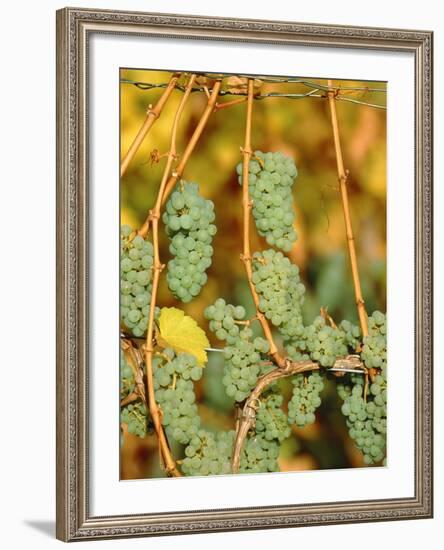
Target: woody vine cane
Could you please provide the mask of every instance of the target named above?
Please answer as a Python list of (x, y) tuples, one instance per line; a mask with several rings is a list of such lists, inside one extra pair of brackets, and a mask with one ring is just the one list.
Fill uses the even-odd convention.
[(151, 303), (149, 313), (146, 344), (145, 351), (145, 360), (147, 372), (147, 391), (149, 398), (149, 409), (154, 422), (155, 429), (159, 440), (159, 444), (167, 473), (171, 473), (174, 475), (180, 475), (172, 458), (162, 425), (159, 408), (156, 402), (153, 380), (152, 363), (154, 318), (158, 284), (160, 274), (164, 267), (159, 257), (158, 225), (160, 214), (160, 209), (166, 184), (174, 162), (177, 158), (176, 147), (176, 139), (178, 126), (183, 109), (187, 100), (195, 79), (195, 75), (191, 75), (187, 87), (186, 91), (182, 98), (173, 123), (170, 148), (155, 207), (150, 213), (149, 218), (152, 224), (153, 245), (154, 251), (153, 277), (151, 295)]

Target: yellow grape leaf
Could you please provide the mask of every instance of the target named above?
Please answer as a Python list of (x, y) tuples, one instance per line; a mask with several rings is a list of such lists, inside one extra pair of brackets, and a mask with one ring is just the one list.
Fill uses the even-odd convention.
[(207, 361), (207, 355), (205, 350), (210, 344), (204, 331), (201, 329), (193, 318), (185, 315), (184, 311), (173, 307), (169, 308), (163, 307), (161, 311), (159, 319), (160, 338), (160, 343), (164, 343), (178, 352), (183, 352), (191, 354), (195, 356), (202, 367)]

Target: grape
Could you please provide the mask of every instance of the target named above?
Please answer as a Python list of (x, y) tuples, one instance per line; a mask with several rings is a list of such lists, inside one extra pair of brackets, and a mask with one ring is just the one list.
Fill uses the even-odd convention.
[(200, 428), (200, 419), (195, 401), (194, 386), (193, 381), (200, 380), (203, 368), (198, 364), (195, 356), (187, 353), (179, 353), (176, 357), (172, 349), (167, 348), (164, 352), (164, 357), (156, 357), (153, 362), (154, 386), (156, 399), (162, 411), (162, 423), (165, 428), (167, 436), (182, 444), (187, 444)]
[[(333, 366), (337, 357), (347, 355), (348, 351), (347, 343), (350, 339), (342, 329), (333, 328), (327, 325), (323, 317), (317, 317), (311, 325), (304, 327), (301, 310), (304, 298), (305, 288), (300, 279), (298, 268), (286, 257), (281, 253), (270, 249), (253, 255), (253, 282), (260, 299), (259, 308), (283, 336), (286, 350), (292, 360), (305, 360), (312, 359), (324, 367)], [(349, 332), (354, 334), (355, 330), (351, 327), (346, 326)]]
[(233, 431), (226, 432), (222, 431), (215, 434), (206, 430), (199, 430), (191, 439), (188, 445), (185, 449), (185, 457), (182, 462), (182, 471), (186, 476), (227, 474), (231, 473), (231, 456), (233, 447), (235, 432)]
[(241, 306), (236, 306), (226, 303), (224, 299), (220, 298), (212, 305), (208, 306), (205, 310), (204, 315), (209, 321), (209, 329), (221, 340), (225, 340), (230, 344), (234, 344), (239, 336), (241, 326), (235, 322), (242, 321), (246, 314), (245, 309)]
[(363, 347), (361, 356), (367, 368), (385, 369), (386, 367), (387, 354), (386, 331), (386, 315), (378, 311), (376, 311), (369, 317), (368, 322), (369, 334), (363, 340)]
[(206, 402), (211, 407), (219, 411), (226, 413), (231, 413), (234, 405), (234, 399), (227, 396), (222, 381), (224, 365), (224, 360), (223, 353), (211, 353), (209, 356), (209, 360), (204, 370), (203, 387)]
[(344, 333), (344, 340), (346, 344), (352, 352), (355, 352), (358, 347), (360, 342), (361, 332), (359, 327), (346, 320), (342, 320), (339, 326), (340, 330)]
[[(136, 337), (142, 337), (146, 331), (148, 322), (149, 308), (151, 300), (152, 282), (153, 248), (152, 243), (138, 235), (131, 239), (133, 232), (129, 226), (125, 225), (121, 227), (121, 250), (120, 273), (120, 311), (122, 324)], [(159, 312), (157, 307), (155, 313), (156, 318)]]
[(122, 408), (120, 416), (121, 422), (127, 425), (128, 432), (141, 438), (145, 438), (148, 431), (148, 416), (146, 406), (139, 400)]
[[(292, 186), (297, 174), (297, 170), (293, 160), (279, 152), (266, 152), (256, 151), (249, 165), (249, 195), (253, 202), (252, 211), (258, 233), (265, 238), (269, 245), (278, 247), (286, 252), (290, 251), (293, 243), (297, 238), (293, 225), (295, 217), (292, 202)], [(242, 184), (242, 174), (243, 166), (241, 162), (237, 167), (237, 172), (239, 176), (239, 183)]]
[(216, 232), (216, 226), (212, 223), (215, 219), (213, 202), (202, 197), (199, 193), (199, 188), (198, 184), (186, 182), (182, 180), (171, 195), (166, 205), (166, 209), (162, 217), (170, 243), (169, 249), (174, 258), (168, 262), (167, 281), (170, 289), (174, 296), (184, 302), (189, 302), (199, 294), (207, 279), (206, 270), (210, 267), (213, 250), (211, 245), (212, 239)]
[(252, 473), (275, 472), (279, 471), (279, 466), (277, 461), (279, 454), (279, 443), (275, 440), (268, 441), (263, 435), (259, 434), (258, 435), (254, 435), (246, 439), (241, 454), (239, 473)]
[(302, 315), (302, 307), (304, 299), (305, 288), (300, 279), (299, 268), (280, 252), (271, 249), (253, 254), (253, 274), (252, 279), (259, 297), (259, 309), (278, 329), (284, 340), (284, 344), (289, 357), (294, 360), (314, 360), (324, 367), (332, 367), (337, 357), (348, 355), (349, 347), (355, 349), (359, 341), (359, 329), (346, 321), (341, 324), (340, 328), (334, 328), (327, 325), (324, 318), (319, 315), (310, 326), (304, 326)]
[(300, 335), (303, 329), (303, 325), (301, 309), (304, 299), (305, 288), (300, 279), (298, 267), (280, 252), (271, 249), (253, 254), (253, 272), (252, 279), (259, 297), (259, 309), (278, 329), (284, 338), (288, 340), (296, 335)]
[[(227, 432), (222, 431), (215, 434), (206, 430), (199, 430), (185, 449), (185, 457), (182, 462), (182, 470), (185, 476), (200, 476), (227, 474), (231, 473), (231, 461), (236, 433), (232, 430)], [(241, 453), (239, 473), (256, 473), (279, 471), (277, 460), (279, 453), (279, 444), (275, 441), (268, 441), (261, 435), (253, 435), (245, 440)]]
[(236, 324), (236, 321), (242, 321), (245, 316), (245, 309), (241, 306), (226, 304), (225, 300), (220, 298), (212, 305), (206, 308), (205, 316), (209, 321), (210, 330), (215, 333), (218, 339), (227, 341), (224, 351), (225, 363), (222, 382), (226, 389), (227, 395), (239, 402), (245, 400), (256, 384), (259, 376), (265, 372), (261, 367), (261, 353), (267, 353), (269, 349), (268, 341), (260, 337), (253, 338), (253, 332), (248, 326)]
[(323, 379), (320, 373), (313, 372), (307, 375), (302, 373), (294, 376), (292, 381), (293, 385), (293, 390), (292, 397), (288, 405), (288, 420), (290, 424), (295, 424), (299, 427), (303, 427), (307, 425), (315, 422), (315, 412), (321, 403), (320, 393), (322, 392), (324, 385)]
[(322, 316), (317, 316), (311, 325), (304, 327), (300, 336), (289, 341), (285, 347), (290, 357), (294, 360), (306, 360), (310, 359), (317, 362), (323, 367), (332, 367), (338, 357), (346, 356), (348, 352), (347, 342), (345, 334), (343, 330), (329, 326)]
[(260, 365), (261, 357), (261, 352), (268, 351), (268, 343), (263, 339), (258, 337), (251, 341), (253, 333), (250, 328), (244, 328), (240, 332), (238, 337), (233, 344), (227, 345), (224, 349), (224, 357), (226, 361), (224, 369), (224, 374), (222, 382), (226, 388), (227, 395), (240, 402), (247, 398), (250, 392), (255, 386), (259, 376), (264, 373)]
[(133, 392), (135, 388), (135, 382), (134, 373), (131, 367), (127, 362), (123, 349), (120, 352), (120, 398), (123, 399)]
[(267, 396), (261, 400), (259, 408), (256, 414), (256, 423), (255, 430), (257, 434), (262, 434), (267, 441), (277, 440), (281, 442), (290, 436), (291, 431), (288, 425), (288, 420), (287, 416), (282, 409), (283, 396), (272, 392)]
[(370, 390), (366, 400), (364, 400), (364, 376), (355, 374), (351, 375), (348, 383), (338, 384), (338, 393), (343, 401), (341, 412), (346, 418), (346, 423), (350, 437), (354, 441), (356, 446), (363, 454), (364, 462), (368, 465), (381, 462), (385, 457), (387, 422), (387, 392), (386, 369), (383, 369), (382, 373), (376, 376), (370, 386)]
[[(142, 438), (146, 437), (148, 430), (148, 422), (149, 416), (145, 404), (139, 399), (136, 400), (121, 409), (121, 422), (127, 425), (128, 432)], [(120, 398), (124, 399), (135, 390), (135, 379), (133, 370), (127, 361), (123, 350), (120, 351)], [(123, 437), (120, 442), (123, 444)]]

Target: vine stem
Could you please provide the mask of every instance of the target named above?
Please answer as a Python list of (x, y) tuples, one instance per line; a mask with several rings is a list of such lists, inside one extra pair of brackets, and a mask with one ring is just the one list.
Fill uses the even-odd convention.
[(252, 115), (252, 111), (254, 91), (254, 79), (248, 79), (247, 111), (245, 133), (244, 145), (241, 149), (243, 157), (242, 184), (243, 227), (243, 251), (241, 258), (244, 264), (247, 278), (256, 311), (256, 316), (262, 327), (266, 339), (270, 347), (269, 354), (280, 368), (285, 366), (285, 359), (279, 353), (273, 338), (270, 326), (266, 318), (259, 309), (259, 298), (252, 279), (252, 261), (250, 243), (250, 213), (252, 206), (252, 202), (249, 196), (249, 163), (252, 156), (251, 141)]
[(165, 187), (165, 191), (162, 198), (162, 204), (164, 204), (177, 182), (181, 177), (188, 161), (205, 127), (211, 114), (214, 110), (219, 92), (221, 87), (222, 82), (219, 78), (215, 82), (213, 87), (205, 109), (182, 155), (181, 159), (178, 165), (172, 173)]
[[(136, 389), (134, 393), (138, 395), (142, 400), (144, 404), (148, 407), (146, 396), (145, 388), (143, 380), (143, 372), (142, 361), (140, 356), (135, 350), (130, 340), (121, 340), (121, 347), (125, 355), (126, 360), (132, 369), (136, 386)], [(124, 406), (122, 402), (120, 406)]]
[(346, 235), (353, 280), (356, 304), (362, 333), (364, 337), (368, 335), (368, 319), (364, 300), (362, 294), (355, 246), (355, 242), (351, 220), (347, 184), (348, 173), (344, 167), (341, 145), (339, 133), (339, 128), (335, 102), (336, 92), (332, 87), (333, 85), (332, 80), (328, 80), (328, 93), (327, 93), (330, 111), (334, 142), (338, 176), (345, 224)]
[(254, 426), (256, 415), (259, 405), (259, 399), (263, 391), (271, 384), (280, 379), (302, 373), (319, 369), (319, 364), (309, 361), (300, 361), (296, 362), (286, 359), (284, 367), (277, 367), (261, 377), (255, 387), (246, 400), (239, 420), (238, 421), (232, 459), (232, 474), (238, 473), (240, 465), (240, 457), (244, 442), (250, 429)]
[(180, 73), (174, 73), (171, 78), (167, 86), (154, 107), (150, 106), (147, 111), (145, 120), (142, 125), (123, 159), (122, 158), (120, 169), (120, 177), (123, 177), (127, 169), (129, 164), (135, 155), (147, 134), (160, 115), (166, 103), (175, 87), (180, 77)]
[(137, 392), (133, 392), (121, 400), (120, 405), (122, 407), (124, 407), (133, 402), (138, 400), (140, 396), (139, 395)]
[(232, 100), (227, 102), (221, 103), (216, 103), (214, 109), (215, 112), (224, 109), (238, 104), (243, 103), (248, 99), (245, 95), (244, 97)]
[(321, 317), (323, 317), (326, 322), (328, 322), (331, 327), (336, 330), (338, 328), (333, 318), (329, 315), (327, 307), (321, 307), (320, 309), (320, 313)]
[(153, 376), (153, 346), (154, 318), (160, 274), (164, 267), (160, 260), (158, 227), (163, 196), (170, 172), (177, 157), (176, 148), (176, 141), (178, 125), (186, 102), (193, 86), (196, 77), (193, 73), (190, 77), (184, 94), (177, 110), (172, 127), (170, 149), (158, 193), (154, 209), (150, 211), (149, 217), (152, 224), (153, 248), (153, 276), (150, 308), (149, 312), (145, 353), (145, 361), (147, 373), (147, 388), (149, 407), (158, 439), (160, 452), (167, 474), (177, 477), (181, 475), (172, 456), (161, 420), (162, 413), (156, 401)]
[[(181, 158), (181, 161), (172, 173), (165, 185), (165, 189), (163, 193), (161, 204), (163, 205), (172, 191), (177, 182), (182, 175), (188, 161), (205, 127), (212, 112), (213, 112), (221, 85), (221, 81), (217, 81), (214, 86), (206, 107), (189, 141)], [(144, 238), (148, 234), (151, 221), (151, 213), (138, 231), (138, 234)]]

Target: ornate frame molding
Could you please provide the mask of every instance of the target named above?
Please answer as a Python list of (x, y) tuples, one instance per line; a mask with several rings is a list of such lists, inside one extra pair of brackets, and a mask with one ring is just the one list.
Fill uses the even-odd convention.
[[(65, 541), (119, 537), (176, 534), (374, 521), (429, 518), (433, 511), (432, 430), (432, 264), (433, 260), (432, 243), (433, 212), (432, 195), (432, 84), (433, 32), (421, 31), (220, 18), (65, 8), (57, 12), (57, 520), (57, 537)], [(86, 95), (87, 39), (90, 32), (124, 33), (173, 37), (271, 43), (302, 44), (412, 52), (415, 57), (416, 76), (415, 93), (416, 141), (415, 282), (416, 297), (415, 372), (415, 494), (413, 498), (192, 512), (151, 514), (132, 516), (91, 517), (88, 510), (87, 399), (87, 304), (88, 296), (86, 263), (88, 244), (87, 210)]]

